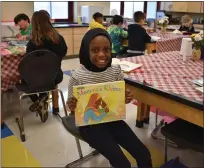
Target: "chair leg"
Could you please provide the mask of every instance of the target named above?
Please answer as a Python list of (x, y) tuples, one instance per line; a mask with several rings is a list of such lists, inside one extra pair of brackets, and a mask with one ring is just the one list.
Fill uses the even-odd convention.
[(63, 93), (60, 89), (57, 89), (60, 94), (61, 97), (64, 110), (66, 116), (68, 116), (67, 109), (66, 110), (66, 105)]
[(81, 164), (86, 161), (99, 154), (100, 154), (99, 152), (95, 150), (89, 154), (84, 156), (83, 156), (81, 147), (80, 142), (78, 138), (75, 138), (76, 143), (79, 155), (79, 159), (76, 160), (66, 165), (65, 168), (74, 167), (75, 167), (80, 164)]
[[(165, 139), (165, 144), (164, 142), (165, 146), (165, 163), (167, 163), (168, 159), (168, 155), (167, 151), (168, 153), (167, 149), (168, 141), (166, 136)], [(165, 124), (166, 126), (166, 123)]]
[(155, 129), (157, 127), (158, 117), (158, 108), (156, 108), (155, 123)]
[(83, 155), (81, 147), (80, 142), (78, 138), (75, 138), (76, 143), (79, 155), (80, 158), (83, 158)]
[(18, 114), (20, 114), (18, 118), (16, 118), (16, 121), (19, 127), (20, 133), (20, 137), (23, 143), (24, 142), (26, 141), (24, 128), (23, 115), (22, 102), (22, 98), (26, 95), (22, 94), (19, 99), (20, 105), (20, 113)]
[[(157, 133), (164, 125), (164, 120), (162, 119), (159, 124), (158, 126), (158, 110), (156, 107), (156, 111), (155, 124), (155, 129), (152, 131), (151, 136), (153, 139), (162, 140), (160, 141), (165, 141), (165, 137), (161, 136), (158, 136)], [(167, 140), (167, 143), (176, 147), (177, 147), (177, 146), (173, 141)]]

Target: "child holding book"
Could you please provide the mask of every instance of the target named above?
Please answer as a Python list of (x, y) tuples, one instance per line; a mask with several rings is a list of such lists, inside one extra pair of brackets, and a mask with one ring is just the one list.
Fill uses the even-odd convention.
[[(109, 35), (104, 29), (97, 28), (87, 32), (83, 38), (80, 50), (79, 58), (82, 65), (76, 72), (72, 72), (69, 83), (68, 92), (69, 93), (68, 98), (67, 105), (70, 110), (73, 114), (76, 108), (77, 103), (77, 99), (73, 97), (73, 86), (81, 85), (86, 84), (94, 84), (108, 82), (120, 81), (124, 80), (123, 77), (120, 66), (116, 65), (112, 65), (111, 52), (111, 39)], [(94, 148), (109, 160), (110, 164), (115, 168), (130, 168), (131, 164), (130, 163), (121, 150), (120, 146), (127, 150), (136, 160), (139, 168), (152, 168), (152, 164), (150, 152), (145, 146), (137, 137), (128, 125), (122, 120), (117, 121), (106, 123), (79, 127), (79, 131), (81, 136), (90, 146)], [(126, 90), (125, 95), (125, 102), (129, 104), (133, 97), (130, 91)]]

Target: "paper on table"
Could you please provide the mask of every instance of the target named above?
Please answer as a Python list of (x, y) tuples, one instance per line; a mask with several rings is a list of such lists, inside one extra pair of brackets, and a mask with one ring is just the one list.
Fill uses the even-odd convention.
[(180, 32), (180, 31), (176, 29), (177, 30), (175, 30), (171, 33), (178, 34), (182, 34), (182, 32)]
[(204, 93), (203, 88), (204, 90), (204, 87), (196, 87), (198, 88), (194, 88), (197, 90), (203, 93)]
[(201, 79), (193, 80), (192, 82), (197, 85), (202, 86), (203, 86), (204, 83), (203, 78), (199, 78)]
[(136, 69), (141, 67), (143, 65), (141, 64), (136, 64), (131, 62), (125, 61), (120, 61), (119, 59), (115, 58), (112, 59), (112, 64), (114, 65), (115, 64), (120, 65), (122, 71), (127, 72), (129, 72)]
[(151, 41), (157, 41), (161, 39), (161, 37), (155, 36), (151, 36)]

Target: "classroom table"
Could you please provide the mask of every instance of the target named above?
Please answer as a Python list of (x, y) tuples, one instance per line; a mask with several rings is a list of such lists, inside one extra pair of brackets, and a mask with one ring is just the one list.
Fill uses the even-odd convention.
[[(181, 47), (182, 38), (187, 37), (189, 37), (189, 35), (184, 35), (174, 34), (171, 32), (162, 33), (159, 31), (152, 33), (147, 33), (151, 36), (156, 36), (161, 38), (157, 41), (153, 41), (150, 43), (148, 43), (146, 44), (147, 54), (150, 54), (156, 52), (156, 53), (172, 51), (179, 51)], [(123, 43), (123, 45), (128, 46), (128, 40), (124, 40)]]
[(19, 83), (20, 79), (20, 75), (18, 71), (18, 66), (21, 60), (25, 55), (26, 48), (25, 46), (23, 47), (9, 46), (7, 43), (3, 42), (5, 43), (1, 43), (1, 48), (0, 52), (1, 56), (1, 89), (2, 91), (6, 91), (12, 88), (15, 84)]
[(124, 58), (122, 60), (143, 64), (141, 68), (133, 71), (125, 75), (125, 79), (127, 86), (131, 91), (138, 102), (138, 107), (136, 125), (138, 127), (143, 127), (144, 121), (148, 119), (150, 111), (150, 106), (152, 106), (165, 111), (174, 116), (178, 117), (202, 127), (203, 127), (204, 108), (203, 101), (204, 103), (203, 93), (195, 89), (197, 86), (191, 81), (196, 79), (203, 78), (203, 60), (197, 61), (192, 61), (189, 56), (185, 62), (184, 62), (181, 55), (180, 56), (179, 51), (175, 51), (171, 52), (167, 52), (151, 54), (145, 56)]

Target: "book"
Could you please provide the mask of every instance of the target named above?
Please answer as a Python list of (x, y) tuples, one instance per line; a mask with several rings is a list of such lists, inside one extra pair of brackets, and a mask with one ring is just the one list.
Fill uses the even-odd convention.
[(199, 79), (191, 81), (195, 84), (199, 86), (203, 86), (204, 82), (203, 84), (203, 78), (201, 78)]
[(115, 65), (113, 64), (120, 65), (122, 71), (125, 72), (130, 72), (136, 69), (141, 67), (142, 65), (143, 64), (138, 64), (127, 61), (120, 61), (119, 59), (115, 58), (112, 59), (112, 64)]
[(73, 93), (74, 97), (78, 100), (77, 105), (75, 112), (75, 120), (76, 126), (81, 126), (97, 124), (116, 121), (120, 120), (125, 119), (126, 115), (125, 108), (125, 82), (123, 81), (118, 81), (114, 82), (111, 82), (95, 84), (89, 84), (85, 85), (73, 86)]
[(155, 36), (151, 36), (151, 41), (154, 42), (152, 41), (157, 41), (161, 39), (161, 37)]
[(182, 35), (182, 31), (181, 33), (178, 29), (176, 29), (171, 33), (175, 34), (179, 34)]

